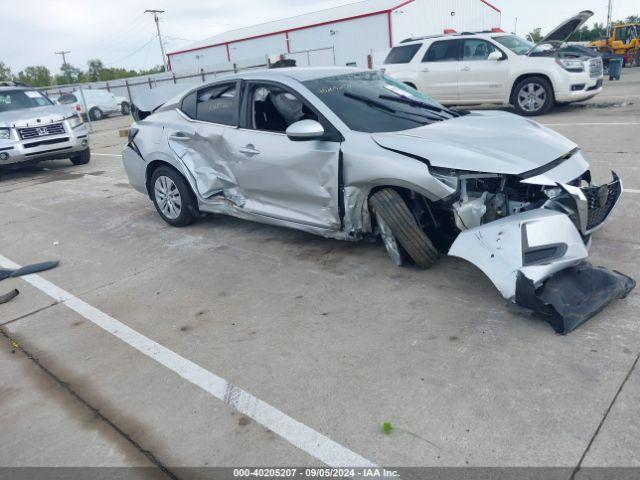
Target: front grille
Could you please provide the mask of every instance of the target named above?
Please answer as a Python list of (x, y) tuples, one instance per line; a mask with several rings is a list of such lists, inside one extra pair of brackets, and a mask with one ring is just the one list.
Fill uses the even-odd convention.
[(588, 207), (587, 233), (596, 228), (604, 222), (611, 212), (622, 192), (622, 188), (621, 183), (618, 177), (614, 175), (614, 181), (607, 185), (583, 188), (581, 189), (587, 199)]
[(30, 139), (44, 136), (61, 134), (65, 133), (64, 125), (61, 123), (55, 123), (46, 125), (34, 127), (18, 128), (18, 131), (22, 139)]
[(31, 142), (23, 144), (25, 148), (32, 148), (44, 145), (63, 143), (69, 141), (69, 137), (61, 137), (63, 138), (58, 138), (46, 140)]
[(594, 58), (589, 61), (589, 70), (590, 76), (591, 78), (595, 78), (603, 75), (603, 63), (602, 58), (598, 57), (599, 58)]

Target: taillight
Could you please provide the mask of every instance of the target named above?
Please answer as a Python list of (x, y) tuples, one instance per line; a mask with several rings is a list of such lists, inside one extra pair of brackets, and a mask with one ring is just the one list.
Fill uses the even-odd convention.
[(75, 110), (79, 112), (81, 112), (82, 109), (80, 104), (78, 104), (75, 106)]
[(128, 131), (128, 142), (130, 145), (133, 141), (139, 130), (135, 128), (129, 128)]

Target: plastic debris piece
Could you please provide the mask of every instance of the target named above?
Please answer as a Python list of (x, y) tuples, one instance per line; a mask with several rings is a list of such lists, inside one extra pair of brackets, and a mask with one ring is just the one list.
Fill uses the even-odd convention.
[(15, 289), (5, 294), (1, 295), (0, 296), (0, 304), (3, 304), (9, 302), (19, 294), (19, 289)]

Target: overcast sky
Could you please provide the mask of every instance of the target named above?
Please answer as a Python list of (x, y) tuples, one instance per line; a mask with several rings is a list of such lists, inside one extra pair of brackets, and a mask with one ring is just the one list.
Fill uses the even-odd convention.
[[(154, 38), (156, 31), (151, 15), (143, 13), (145, 9), (155, 8), (167, 10), (162, 16), (161, 28), (166, 40), (168, 51), (179, 49), (193, 42), (224, 31), (352, 2), (348, 0), (81, 0), (32, 0), (11, 3), (11, 8), (4, 8), (0, 17), (0, 60), (9, 65), (14, 73), (30, 65), (44, 65), (56, 73), (62, 61), (53, 51), (70, 50), (68, 62), (85, 70), (88, 58), (99, 58), (108, 66), (118, 66), (137, 69), (150, 67), (162, 63), (158, 42)], [(592, 9), (595, 13), (594, 21), (606, 21), (607, 0), (491, 0), (502, 12), (502, 27), (511, 32), (518, 16), (517, 32), (523, 35), (539, 26), (545, 31), (555, 26), (561, 20), (585, 9)], [(614, 18), (622, 18), (634, 14), (640, 14), (640, 0), (614, 0)]]

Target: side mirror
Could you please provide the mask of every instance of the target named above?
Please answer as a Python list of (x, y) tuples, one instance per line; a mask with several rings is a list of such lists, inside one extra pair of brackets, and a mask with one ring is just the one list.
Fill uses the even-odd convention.
[(286, 134), (291, 141), (301, 141), (317, 139), (323, 136), (325, 132), (324, 129), (320, 123), (314, 120), (307, 119), (298, 121), (290, 125), (286, 130)]
[(492, 51), (488, 56), (488, 60), (499, 61), (504, 59), (505, 58), (503, 53), (499, 51)]

